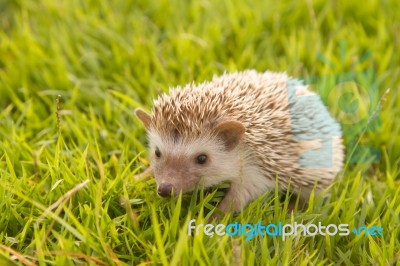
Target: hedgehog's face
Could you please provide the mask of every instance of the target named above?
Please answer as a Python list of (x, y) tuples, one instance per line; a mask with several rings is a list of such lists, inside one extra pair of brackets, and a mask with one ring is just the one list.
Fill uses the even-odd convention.
[(197, 138), (185, 139), (181, 137), (172, 136), (167, 136), (158, 132), (146, 123), (150, 120), (143, 119), (143, 114), (137, 112), (137, 115), (147, 128), (148, 132), (151, 165), (157, 184), (159, 196), (169, 197), (172, 193), (176, 195), (181, 192), (183, 193), (191, 191), (198, 185), (209, 187), (224, 181), (231, 180), (240, 174), (240, 144), (244, 134), (245, 129), (241, 123), (234, 121), (226, 121), (216, 125), (211, 131), (207, 130), (208, 133)]

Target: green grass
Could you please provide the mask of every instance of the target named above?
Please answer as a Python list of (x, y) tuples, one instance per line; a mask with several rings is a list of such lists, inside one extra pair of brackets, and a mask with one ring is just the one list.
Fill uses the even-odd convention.
[[(170, 264), (174, 265), (245, 264), (342, 264), (358, 264), (399, 265), (400, 255), (400, 64), (400, 28), (400, 1), (296, 1), (141, 1), (120, 0), (110, 1), (0, 0), (0, 7), (0, 223), (0, 265), (93, 265)], [(349, 163), (342, 175), (332, 187), (328, 198), (311, 197), (307, 209), (287, 214), (288, 198), (280, 202), (276, 193), (267, 194), (251, 204), (238, 216), (227, 215), (222, 222), (262, 223), (347, 223), (351, 226), (378, 225), (384, 229), (383, 237), (360, 235), (338, 236), (292, 237), (284, 241), (277, 237), (258, 237), (246, 242), (245, 237), (187, 236), (187, 223), (192, 218), (201, 224), (209, 215), (221, 193), (199, 193), (170, 200), (157, 198), (154, 180), (136, 182), (131, 176), (144, 170), (147, 164), (145, 131), (133, 114), (135, 107), (150, 108), (153, 97), (172, 86), (209, 79), (215, 74), (250, 68), (262, 70), (286, 71), (294, 77), (325, 77), (318, 80), (320, 93), (334, 115), (343, 122), (339, 93), (328, 94), (334, 83), (329, 77), (340, 77), (344, 73), (358, 73), (355, 78), (362, 88), (374, 88), (372, 100), (359, 102), (361, 122), (350, 126), (344, 125)], [(376, 161), (360, 147), (374, 147), (382, 156)], [(379, 98), (391, 88), (374, 119), (370, 118), (377, 109)], [(353, 136), (354, 131), (369, 125), (368, 129), (359, 136)], [(88, 180), (87, 186), (75, 187)]]

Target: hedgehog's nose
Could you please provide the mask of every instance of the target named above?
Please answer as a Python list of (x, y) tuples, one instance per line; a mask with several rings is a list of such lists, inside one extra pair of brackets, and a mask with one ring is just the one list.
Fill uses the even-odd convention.
[(163, 183), (165, 182), (161, 183), (158, 187), (158, 195), (160, 195), (162, 197), (169, 197), (171, 196), (172, 188), (173, 188), (172, 184), (168, 183)]

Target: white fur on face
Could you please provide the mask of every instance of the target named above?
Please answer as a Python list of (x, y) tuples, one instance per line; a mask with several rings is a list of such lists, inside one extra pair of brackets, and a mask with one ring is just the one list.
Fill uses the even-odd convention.
[[(166, 182), (172, 184), (177, 193), (181, 190), (185, 192), (193, 190), (198, 183), (205, 187), (209, 187), (220, 183), (224, 181), (231, 181), (240, 178), (242, 162), (241, 164), (240, 146), (230, 151), (226, 151), (223, 142), (215, 137), (206, 136), (189, 140), (185, 140), (179, 139), (174, 141), (172, 138), (163, 139), (158, 133), (150, 129), (148, 134), (151, 158), (151, 162), (157, 183)], [(204, 154), (208, 157), (206, 164), (202, 165), (196, 163), (196, 159), (199, 154)], [(157, 147), (161, 153), (161, 158), (157, 158), (154, 154)]]

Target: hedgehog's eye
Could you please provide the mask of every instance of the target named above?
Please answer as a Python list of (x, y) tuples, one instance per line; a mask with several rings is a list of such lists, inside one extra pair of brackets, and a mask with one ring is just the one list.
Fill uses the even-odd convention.
[(155, 154), (157, 158), (160, 158), (161, 157), (161, 153), (158, 147), (156, 147)]
[(196, 159), (196, 162), (199, 164), (205, 164), (207, 160), (207, 156), (204, 154), (199, 155)]

